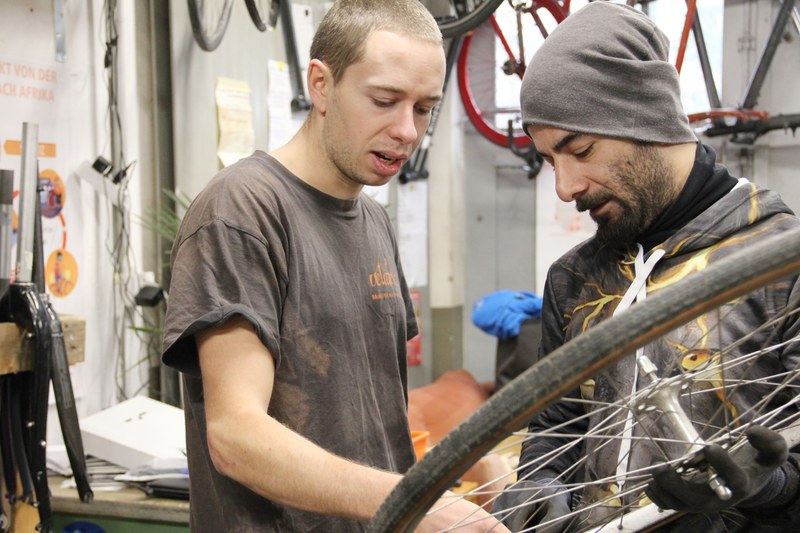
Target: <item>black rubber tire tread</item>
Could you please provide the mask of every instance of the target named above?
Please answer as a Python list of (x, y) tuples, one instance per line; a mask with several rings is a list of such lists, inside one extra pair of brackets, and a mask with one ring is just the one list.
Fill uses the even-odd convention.
[(250, 17), (253, 23), (259, 31), (263, 32), (267, 30), (268, 26), (267, 21), (270, 13), (261, 13), (258, 7), (256, 0), (244, 0)]
[(201, 9), (201, 4), (203, 0), (187, 0), (193, 36), (202, 50), (210, 52), (216, 49), (219, 45), (227, 29), (230, 18), (234, 0), (224, 0), (223, 9), (215, 25), (212, 27), (209, 21), (203, 20)]
[(490, 16), (504, 0), (485, 0), (473, 10), (458, 18), (437, 21), (441, 32), (444, 38), (447, 39), (462, 35), (472, 30), (489, 18)]
[(371, 532), (411, 532), (441, 495), (452, 487), (459, 477), (504, 438), (520, 428), (534, 415), (606, 366), (696, 317), (750, 291), (800, 271), (800, 228), (796, 228), (742, 250), (671, 286), (658, 291), (636, 306), (636, 313), (625, 313), (602, 322), (551, 353), (501, 389), (466, 420), (423, 456), (408, 472), (382, 505), (368, 526)]

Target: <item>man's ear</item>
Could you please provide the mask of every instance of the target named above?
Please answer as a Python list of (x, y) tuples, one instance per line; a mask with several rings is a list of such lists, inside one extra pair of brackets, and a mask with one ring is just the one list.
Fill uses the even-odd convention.
[(326, 111), (329, 92), (333, 85), (333, 78), (330, 69), (321, 61), (317, 59), (312, 59), (308, 65), (307, 74), (307, 84), (309, 95), (315, 109), (316, 109), (324, 115)]

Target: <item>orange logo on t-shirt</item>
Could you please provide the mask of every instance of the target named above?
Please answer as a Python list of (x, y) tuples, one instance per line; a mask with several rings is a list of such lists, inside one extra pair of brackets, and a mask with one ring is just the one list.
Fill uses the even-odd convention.
[(399, 285), (399, 281), (396, 273), (392, 271), (388, 259), (383, 257), (383, 267), (380, 261), (377, 263), (375, 271), (369, 275), (369, 283), (371, 288), (378, 289), (378, 292), (373, 292), (372, 299), (375, 300), (386, 298), (400, 298)]

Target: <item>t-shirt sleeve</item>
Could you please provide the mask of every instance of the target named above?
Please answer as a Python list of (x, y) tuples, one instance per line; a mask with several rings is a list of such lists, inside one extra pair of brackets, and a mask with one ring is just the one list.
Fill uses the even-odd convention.
[(163, 359), (164, 363), (190, 375), (200, 376), (197, 349), (193, 334), (221, 324), (235, 315), (240, 315), (251, 323), (261, 341), (274, 357), (276, 365), (280, 364), (279, 326), (286, 285), (280, 272), (280, 265), (284, 264), (282, 252), (277, 253), (260, 237), (220, 220), (214, 220), (204, 225), (182, 240), (174, 252), (168, 305), (166, 314)]

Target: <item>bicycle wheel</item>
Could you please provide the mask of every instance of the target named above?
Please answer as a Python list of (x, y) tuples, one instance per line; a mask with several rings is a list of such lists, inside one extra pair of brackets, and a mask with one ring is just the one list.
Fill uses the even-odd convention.
[[(564, 399), (588, 380), (605, 374), (623, 357), (652, 342), (662, 342), (676, 328), (693, 320), (703, 325), (707, 316), (722, 319), (737, 304), (754, 305), (746, 296), (752, 291), (765, 291), (765, 286), (785, 290), (788, 276), (794, 282), (800, 267), (800, 228), (796, 228), (737, 252), (678, 282), (657, 291), (635, 306), (635, 312), (626, 312), (598, 324), (545, 357), (495, 394), (477, 411), (429, 451), (405, 476), (381, 507), (369, 526), (371, 531), (412, 531), (428, 510), (473, 465), (492, 451), (501, 454), (505, 451), (496, 446), (552, 402)], [(662, 385), (679, 392), (681, 405), (692, 398), (692, 394), (726, 394), (729, 399), (750, 387), (757, 387), (758, 397), (763, 399), (752, 411), (726, 414), (726, 423), (712, 428), (697, 427), (706, 441), (725, 442), (735, 447), (747, 425), (756, 423), (781, 429), (788, 425), (794, 431), (789, 444), (797, 442), (797, 415), (791, 416), (785, 405), (779, 417), (770, 402), (797, 385), (800, 370), (794, 368), (777, 372), (775, 376), (747, 377), (753, 361), (766, 357), (774, 359), (781, 346), (756, 350), (729, 357), (752, 339), (729, 338), (731, 344), (710, 355), (707, 366), (694, 373), (688, 371), (666, 379), (672, 369), (662, 369), (664, 378), (640, 389), (635, 397), (621, 395), (622, 401), (605, 405), (576, 398), (600, 423), (597, 430), (574, 442), (584, 457), (575, 468), (594, 457), (592, 453), (603, 448), (596, 443), (618, 441), (623, 433), (617, 419), (632, 406), (634, 424), (650, 423), (639, 413), (652, 411), (657, 420), (658, 409), (641, 408), (643, 398), (649, 397)], [(625, 500), (639, 493), (649, 480), (648, 466), (628, 471), (625, 488), (618, 493), (608, 490), (611, 478), (559, 486), (562, 491), (573, 493), (573, 514), (564, 517), (575, 530), (588, 530), (594, 517), (618, 531), (624, 525), (621, 516), (635, 517)], [(751, 334), (766, 338), (789, 317), (797, 324), (798, 303), (796, 293), (784, 310)], [(487, 482), (468, 494), (490, 509), (495, 497)], [(518, 439), (553, 437), (553, 427), (548, 435), (515, 434)], [(635, 429), (633, 445), (639, 440), (645, 442), (647, 437)], [(729, 384), (723, 376), (738, 369), (735, 380)], [(696, 355), (701, 351), (687, 345), (687, 354)], [(553, 456), (540, 458), (544, 468)], [(453, 530), (470, 522), (466, 516)], [(678, 464), (683, 457), (668, 458)], [(783, 341), (797, 344), (797, 337)], [(720, 399), (720, 411), (726, 408)]]
[(441, 14), (437, 12), (433, 13), (442, 34), (445, 39), (451, 38), (465, 34), (478, 26), (490, 16), (504, 0), (449, 0), (447, 13)]
[(188, 7), (193, 35), (198, 45), (205, 51), (213, 51), (218, 47), (226, 31), (230, 18), (233, 0), (188, 0)]
[(279, 11), (278, 4), (281, 0), (244, 0), (250, 17), (253, 23), (259, 31), (266, 31), (268, 27), (274, 29), (277, 23), (277, 19)]
[(521, 33), (515, 10), (507, 5), (499, 7), (493, 15), (473, 32), (465, 37), (458, 60), (458, 86), (466, 114), (479, 133), (493, 143), (506, 148), (513, 142), (518, 147), (527, 147), (532, 143), (520, 126), (521, 115), (519, 99), (522, 77), (530, 57), (549, 34), (568, 15), (557, 0), (538, 0), (522, 11), (520, 17)]

